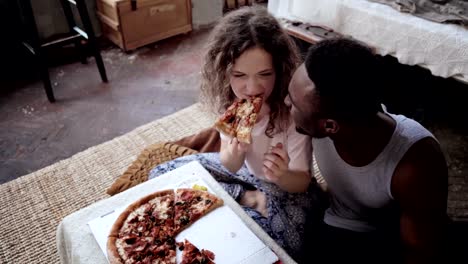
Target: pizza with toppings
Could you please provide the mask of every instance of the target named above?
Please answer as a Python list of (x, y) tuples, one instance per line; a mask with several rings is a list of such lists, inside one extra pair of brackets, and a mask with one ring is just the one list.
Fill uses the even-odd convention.
[(182, 260), (181, 264), (201, 264), (199, 263), (208, 264), (214, 264), (215, 254), (212, 252), (208, 250), (202, 249), (201, 251), (194, 245), (186, 239), (184, 240), (186, 241), (177, 243), (179, 250), (183, 250), (183, 253)]
[(219, 207), (223, 204), (223, 201), (214, 195), (208, 192), (190, 189), (177, 189), (175, 199), (174, 226), (177, 233), (182, 231), (204, 215)]
[(107, 245), (108, 259), (111, 264), (118, 263), (150, 263), (169, 264), (176, 263), (176, 243), (175, 238), (178, 233), (203, 216), (215, 209), (223, 205), (223, 201), (214, 195), (202, 190), (186, 189), (180, 189), (175, 192), (171, 190), (160, 191), (142, 198), (129, 206), (124, 210), (114, 224), (109, 235)]
[(232, 137), (236, 137), (240, 142), (251, 143), (251, 132), (256, 122), (258, 114), (261, 108), (263, 101), (263, 97), (253, 97), (249, 99), (236, 100), (232, 105), (228, 107), (224, 114), (217, 120), (215, 124), (215, 128), (222, 133), (228, 136)]

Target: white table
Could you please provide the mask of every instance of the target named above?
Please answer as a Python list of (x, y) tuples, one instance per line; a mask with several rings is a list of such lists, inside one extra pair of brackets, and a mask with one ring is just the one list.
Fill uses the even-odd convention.
[(153, 193), (157, 190), (162, 190), (182, 181), (188, 181), (192, 178), (196, 177), (202, 179), (214, 193), (223, 199), (225, 204), (238, 216), (255, 235), (279, 257), (283, 263), (295, 263), (293, 259), (266, 234), (261, 227), (256, 224), (244, 211), (222, 188), (198, 162), (193, 162), (161, 176), (136, 186), (126, 191), (104, 200), (98, 202), (72, 214), (64, 218), (57, 228), (57, 246), (59, 255), (62, 263), (66, 264), (71, 263), (91, 263), (93, 264), (108, 263), (106, 258), (95, 239), (88, 225), (90, 221), (128, 204), (147, 194)]
[(455, 25), (432, 22), (406, 13), (402, 13), (389, 6), (364, 0), (269, 0), (268, 10), (278, 17), (282, 17), (292, 20), (297, 20), (313, 24), (326, 26), (342, 34), (351, 36), (372, 46), (382, 55), (391, 55), (397, 58), (401, 64), (416, 65), (429, 69), (433, 75), (447, 78), (451, 77), (468, 84), (468, 29)]

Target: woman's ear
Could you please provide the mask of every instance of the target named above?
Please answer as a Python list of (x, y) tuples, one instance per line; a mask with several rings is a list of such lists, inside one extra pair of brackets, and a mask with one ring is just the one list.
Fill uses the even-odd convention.
[(332, 119), (326, 119), (325, 122), (325, 132), (328, 134), (335, 134), (339, 131), (340, 127), (337, 121)]

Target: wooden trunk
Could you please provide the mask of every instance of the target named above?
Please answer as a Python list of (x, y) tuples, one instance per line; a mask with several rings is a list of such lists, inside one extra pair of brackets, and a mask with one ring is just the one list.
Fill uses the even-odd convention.
[(97, 0), (97, 14), (101, 22), (103, 35), (126, 51), (135, 49), (150, 43), (179, 34), (192, 31), (191, 4), (191, 0), (138, 0), (134, 1), (128, 0)]

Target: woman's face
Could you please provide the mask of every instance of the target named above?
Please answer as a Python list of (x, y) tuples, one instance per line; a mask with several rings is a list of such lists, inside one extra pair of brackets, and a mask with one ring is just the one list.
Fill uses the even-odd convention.
[(234, 93), (239, 99), (246, 99), (255, 96), (262, 96), (264, 103), (272, 92), (275, 82), (275, 72), (271, 55), (263, 49), (258, 47), (253, 47), (243, 52), (235, 61), (230, 73), (229, 80)]

